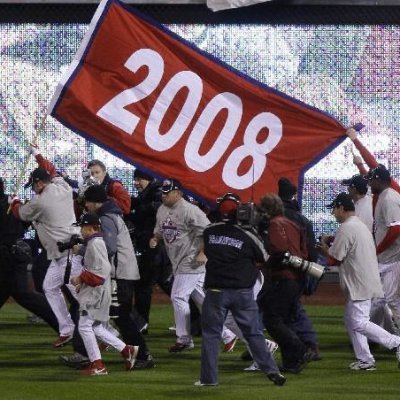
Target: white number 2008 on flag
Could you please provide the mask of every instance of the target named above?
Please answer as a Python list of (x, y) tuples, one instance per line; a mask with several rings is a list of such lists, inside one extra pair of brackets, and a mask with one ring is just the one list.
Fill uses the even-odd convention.
[[(144, 80), (134, 87), (126, 89), (114, 97), (98, 110), (97, 115), (109, 123), (130, 135), (134, 134), (136, 128), (141, 118), (147, 118), (145, 129), (145, 140), (148, 146), (155, 151), (162, 152), (172, 148), (181, 138), (194, 118), (203, 94), (203, 81), (196, 73), (189, 71), (182, 71), (175, 74), (167, 83), (156, 100), (148, 116), (138, 116), (124, 108), (129, 105), (137, 103), (151, 95), (161, 82), (164, 71), (164, 61), (160, 54), (151, 49), (139, 49), (130, 56), (124, 65), (129, 70), (135, 74), (142, 66), (147, 66), (148, 73)], [(209, 101), (198, 118), (191, 131), (184, 150), (184, 158), (188, 167), (197, 172), (206, 172), (215, 166), (227, 150), (236, 134), (243, 115), (243, 106), (241, 98), (231, 92), (223, 92), (218, 94)], [(275, 148), (282, 138), (282, 122), (277, 116), (269, 112), (261, 112), (253, 117), (246, 127), (243, 138), (243, 144), (233, 150), (226, 160), (222, 172), (222, 178), (225, 184), (235, 189), (241, 190), (250, 187), (261, 178), (267, 164), (267, 155)], [(167, 111), (179, 91), (185, 87), (188, 94), (182, 107), (174, 122), (167, 132), (160, 132), (160, 126)], [(201, 144), (213, 122), (221, 110), (226, 110), (227, 116), (224, 126), (210, 149), (204, 154), (199, 154)], [(243, 175), (238, 174), (239, 166), (246, 157), (251, 157), (253, 163)], [(262, 144), (257, 141), (258, 135), (265, 127), (270, 132)]]

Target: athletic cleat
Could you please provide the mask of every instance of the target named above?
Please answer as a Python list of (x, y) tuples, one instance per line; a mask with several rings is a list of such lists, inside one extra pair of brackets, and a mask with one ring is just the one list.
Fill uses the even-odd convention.
[(265, 339), (266, 341), (267, 347), (270, 352), (272, 355), (277, 351), (279, 347), (277, 343), (271, 340), (267, 339)]
[(77, 352), (70, 356), (60, 356), (59, 359), (62, 363), (71, 368), (80, 369), (82, 369), (88, 366), (89, 366), (90, 362), (89, 358), (84, 356)]
[(250, 366), (244, 369), (244, 371), (248, 371), (252, 372), (256, 371), (260, 371), (260, 369), (257, 363), (254, 361)]
[(278, 386), (282, 386), (285, 384), (286, 380), (286, 378), (281, 374), (277, 372), (275, 373), (271, 373), (267, 374), (267, 378), (271, 381), (276, 385)]
[(194, 386), (202, 387), (205, 386), (216, 386), (219, 384), (217, 383), (204, 383), (199, 380), (199, 381), (194, 382)]
[(46, 322), (41, 318), (34, 314), (31, 314), (26, 317), (28, 322), (31, 324), (35, 325), (39, 325), (46, 324)]
[(320, 354), (318, 345), (311, 345), (306, 348), (305, 358), (306, 358), (308, 362), (317, 361), (323, 360)]
[(236, 336), (234, 339), (233, 339), (229, 342), (224, 345), (223, 352), (226, 353), (233, 352), (233, 351), (238, 339)]
[(96, 376), (105, 375), (109, 374), (102, 360), (97, 360), (93, 362), (89, 365), (89, 366), (82, 370), (81, 373), (82, 375), (91, 376)]
[(125, 359), (125, 364), (126, 370), (132, 370), (134, 367), (137, 355), (139, 350), (139, 346), (126, 345), (124, 349), (121, 352), (122, 357)]
[(350, 364), (349, 367), (352, 370), (357, 370), (372, 371), (376, 370), (376, 367), (374, 363), (369, 362), (365, 362), (358, 360), (360, 361), (356, 361)]
[(58, 339), (54, 342), (53, 343), (53, 347), (58, 348), (62, 347), (71, 341), (73, 337), (72, 333), (71, 335), (66, 336), (62, 336), (62, 335), (58, 337)]
[(156, 366), (154, 360), (151, 355), (148, 355), (147, 359), (143, 360), (141, 360), (137, 359), (134, 365), (134, 369), (136, 370), (145, 369), (150, 369), (155, 367)]
[(194, 347), (193, 341), (187, 344), (185, 344), (177, 342), (167, 350), (171, 353), (179, 353), (184, 351), (193, 349)]

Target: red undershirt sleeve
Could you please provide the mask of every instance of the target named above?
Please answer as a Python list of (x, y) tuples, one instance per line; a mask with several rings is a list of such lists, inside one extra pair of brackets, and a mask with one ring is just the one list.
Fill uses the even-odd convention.
[(102, 285), (104, 283), (105, 279), (89, 271), (85, 270), (84, 269), (80, 276), (81, 280), (88, 285), (93, 287)]
[(400, 235), (400, 225), (394, 225), (396, 226), (391, 226), (389, 227), (385, 236), (382, 241), (381, 241), (377, 247), (376, 252), (378, 254), (382, 253), (384, 251), (389, 248)]

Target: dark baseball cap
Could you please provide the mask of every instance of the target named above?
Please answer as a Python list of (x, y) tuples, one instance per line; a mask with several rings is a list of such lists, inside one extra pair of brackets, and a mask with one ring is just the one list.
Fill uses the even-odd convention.
[(297, 192), (297, 188), (289, 179), (285, 177), (281, 177), (278, 182), (278, 195), (283, 199), (292, 199), (293, 197)]
[(336, 197), (331, 203), (326, 206), (327, 208), (331, 208), (343, 206), (344, 210), (347, 211), (354, 211), (355, 207), (350, 195), (344, 192), (340, 192)]
[(357, 191), (365, 193), (368, 191), (368, 180), (360, 174), (355, 174), (357, 175), (353, 175), (350, 179), (343, 179), (342, 184), (350, 187), (354, 187)]
[(51, 177), (47, 170), (41, 167), (37, 168), (31, 172), (29, 179), (25, 184), (24, 187), (25, 189), (33, 185), (33, 183), (38, 183), (36, 182), (42, 181), (47, 182), (51, 180)]
[(161, 192), (164, 193), (168, 193), (173, 190), (181, 190), (182, 187), (179, 181), (175, 179), (171, 178), (167, 178), (169, 179), (164, 180), (161, 187)]
[(82, 215), (77, 223), (73, 224), (77, 226), (92, 225), (96, 225), (100, 226), (101, 224), (101, 222), (99, 216), (95, 213), (86, 213)]
[(136, 168), (133, 175), (134, 177), (135, 178), (140, 179), (144, 179), (148, 181), (152, 181), (154, 178), (148, 173), (142, 170)]
[(375, 179), (379, 179), (382, 181), (386, 182), (390, 182), (391, 181), (391, 177), (390, 173), (384, 165), (380, 164), (378, 166), (372, 169), (371, 168), (365, 178), (369, 180)]

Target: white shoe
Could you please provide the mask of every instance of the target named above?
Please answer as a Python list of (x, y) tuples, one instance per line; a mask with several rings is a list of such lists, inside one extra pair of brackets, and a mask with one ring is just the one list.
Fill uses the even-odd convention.
[(257, 363), (255, 362), (253, 362), (250, 366), (244, 369), (244, 371), (248, 371), (252, 372), (255, 371), (260, 371), (260, 369)]
[(371, 371), (376, 370), (376, 367), (374, 363), (372, 362), (364, 362), (359, 360), (350, 364), (349, 367), (352, 370), (358, 370)]
[(271, 340), (267, 339), (265, 339), (266, 341), (267, 347), (270, 352), (272, 355), (277, 351), (279, 347), (277, 343)]
[(216, 386), (219, 384), (217, 383), (202, 383), (199, 379), (199, 381), (194, 382), (194, 386)]

